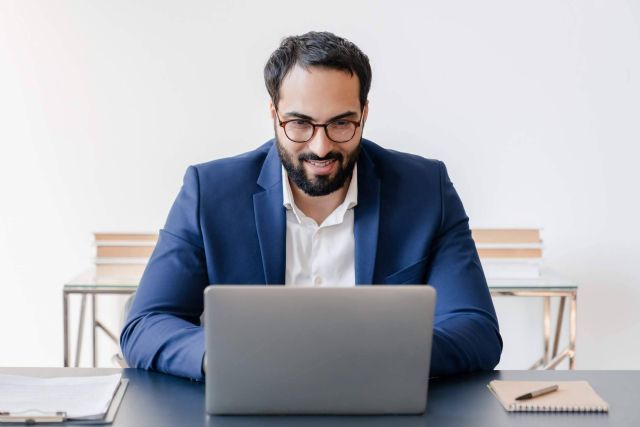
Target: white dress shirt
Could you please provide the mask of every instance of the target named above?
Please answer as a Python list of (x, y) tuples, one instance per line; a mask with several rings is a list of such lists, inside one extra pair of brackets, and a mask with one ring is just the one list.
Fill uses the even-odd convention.
[(286, 209), (286, 261), (285, 286), (313, 286), (318, 287), (341, 286), (346, 287), (355, 285), (355, 258), (354, 213), (353, 207), (357, 205), (357, 164), (354, 169), (345, 200), (319, 226), (313, 218), (306, 216), (295, 204), (286, 171), (282, 167), (283, 197), (283, 204)]

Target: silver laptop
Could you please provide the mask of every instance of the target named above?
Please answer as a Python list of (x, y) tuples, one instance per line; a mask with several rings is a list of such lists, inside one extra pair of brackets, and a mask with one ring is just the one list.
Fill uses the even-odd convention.
[(206, 380), (206, 409), (210, 414), (415, 414), (424, 412), (426, 407), (435, 299), (435, 289), (427, 286), (362, 286), (347, 288), (293, 288), (281, 286), (225, 286), (208, 286), (205, 292), (205, 324), (207, 369)]

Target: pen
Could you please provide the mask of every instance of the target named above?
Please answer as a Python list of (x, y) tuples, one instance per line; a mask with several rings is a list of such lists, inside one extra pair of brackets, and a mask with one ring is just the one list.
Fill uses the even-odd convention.
[(544, 388), (532, 391), (522, 395), (515, 398), (515, 400), (525, 400), (540, 396), (546, 394), (557, 391), (558, 389), (558, 385), (552, 385), (550, 386), (544, 387)]

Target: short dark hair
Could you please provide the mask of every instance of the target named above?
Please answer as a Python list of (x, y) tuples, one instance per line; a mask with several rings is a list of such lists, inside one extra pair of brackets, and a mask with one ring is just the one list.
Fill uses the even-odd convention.
[(371, 69), (368, 57), (352, 42), (328, 32), (309, 32), (298, 36), (290, 36), (283, 39), (279, 47), (272, 53), (265, 66), (264, 71), (265, 83), (273, 104), (277, 107), (279, 100), (279, 92), (282, 81), (287, 74), (296, 64), (304, 68), (315, 66), (339, 70), (347, 72), (351, 75), (356, 74), (360, 84), (359, 98), (362, 109), (365, 105), (371, 84)]

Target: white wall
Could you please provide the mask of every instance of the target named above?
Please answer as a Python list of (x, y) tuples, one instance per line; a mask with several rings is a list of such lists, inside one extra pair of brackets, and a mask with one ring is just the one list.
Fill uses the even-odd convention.
[[(156, 230), (161, 227), (188, 165), (252, 149), (272, 135), (262, 77), (262, 65), (283, 36), (313, 29), (333, 31), (354, 41), (369, 55), (374, 71), (366, 136), (385, 146), (444, 160), (475, 226), (543, 226), (548, 268), (580, 284), (577, 367), (587, 369), (640, 369), (640, 327), (639, 210), (640, 98), (640, 2), (619, 0), (514, 2), (505, 0), (431, 2), (415, 1), (326, 1), (307, 6), (297, 1), (3, 1), (0, 9), (0, 366), (62, 364), (61, 285), (91, 262), (90, 233), (95, 230)], [(501, 368), (523, 368), (532, 360), (530, 352), (540, 348), (540, 301), (499, 300), (497, 305), (506, 343)]]

